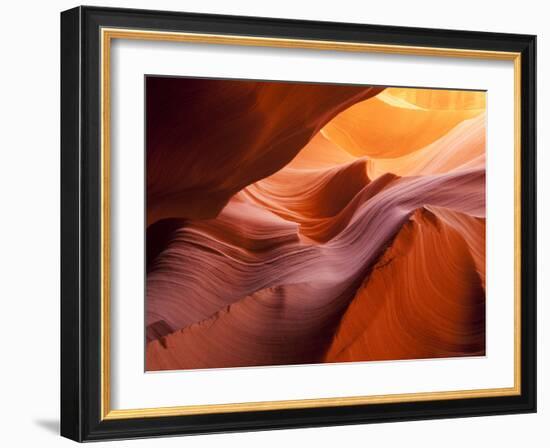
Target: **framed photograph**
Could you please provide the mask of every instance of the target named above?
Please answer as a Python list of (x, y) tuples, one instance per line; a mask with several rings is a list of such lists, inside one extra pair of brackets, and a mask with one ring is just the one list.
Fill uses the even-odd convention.
[(61, 229), (62, 235), (61, 434), (78, 441), (536, 412), (536, 347), (535, 36), (88, 7), (79, 7), (61, 13)]

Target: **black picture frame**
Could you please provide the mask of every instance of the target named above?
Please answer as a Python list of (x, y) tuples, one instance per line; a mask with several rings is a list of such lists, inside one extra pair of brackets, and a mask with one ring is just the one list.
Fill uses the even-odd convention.
[[(527, 35), (321, 22), (92, 7), (78, 7), (61, 13), (61, 435), (79, 441), (306, 427), (536, 412), (536, 61), (536, 36)], [(101, 247), (101, 205), (100, 100), (101, 96), (100, 31), (102, 27), (295, 39), (512, 52), (521, 54), (521, 323), (521, 394), (511, 396), (436, 400), (428, 401), (190, 415), (119, 419), (101, 419)]]

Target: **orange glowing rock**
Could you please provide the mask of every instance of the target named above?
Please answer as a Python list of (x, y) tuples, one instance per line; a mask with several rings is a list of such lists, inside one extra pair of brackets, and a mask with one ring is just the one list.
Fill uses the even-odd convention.
[[(322, 132), (325, 137), (357, 157), (366, 156), (373, 158), (395, 158), (409, 154), (430, 144), (442, 137), (453, 128), (464, 120), (475, 117), (484, 111), (485, 92), (475, 92), (431, 90), (422, 95), (422, 89), (411, 89), (417, 92), (406, 95), (400, 94), (404, 89), (394, 89), (390, 88), (370, 100), (360, 102), (342, 112), (323, 128)], [(437, 108), (430, 107), (433, 102)]]
[(343, 316), (331, 346), (325, 357), (325, 362), (356, 361), (444, 357), (462, 355), (483, 355), (485, 348), (485, 293), (467, 242), (458, 231), (429, 209), (425, 208), (415, 212), (408, 223), (402, 229), (367, 277)]

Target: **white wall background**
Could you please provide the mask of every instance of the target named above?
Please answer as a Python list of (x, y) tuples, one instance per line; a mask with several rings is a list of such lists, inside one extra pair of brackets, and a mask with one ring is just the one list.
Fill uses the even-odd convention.
[[(78, 5), (72, 1), (56, 0), (47, 2), (30, 1), (4, 2), (2, 9), (0, 89), (0, 193), (2, 214), (0, 221), (0, 310), (0, 439), (3, 446), (69, 446), (72, 442), (58, 437), (59, 391), (59, 50), (59, 11)], [(282, 0), (267, 2), (248, 0), (157, 0), (111, 1), (87, 2), (96, 5), (319, 20), (538, 34), (538, 158), (539, 230), (550, 225), (550, 207), (546, 194), (550, 189), (550, 159), (544, 150), (547, 134), (545, 125), (550, 119), (550, 91), (545, 84), (550, 56), (546, 39), (550, 36), (549, 9), (543, 1), (494, 1), (464, 0), (457, 2), (396, 0), (372, 3), (349, 0), (325, 2), (318, 0)], [(539, 231), (539, 414), (533, 415), (492, 417), (233, 434), (118, 442), (108, 446), (159, 447), (181, 446), (204, 447), (223, 445), (228, 447), (317, 445), (326, 447), (346, 445), (448, 447), (481, 446), (546, 446), (550, 439), (550, 393), (544, 378), (548, 371), (547, 347), (550, 342), (550, 332), (542, 328), (542, 321), (548, 322), (550, 308), (543, 303), (550, 287), (548, 260), (550, 238)]]

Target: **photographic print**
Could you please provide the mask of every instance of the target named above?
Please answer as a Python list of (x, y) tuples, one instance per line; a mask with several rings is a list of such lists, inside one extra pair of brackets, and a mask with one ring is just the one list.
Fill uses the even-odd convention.
[(475, 91), (354, 85), (146, 76), (146, 371), (480, 356), (485, 354), (485, 190), (486, 92)]

